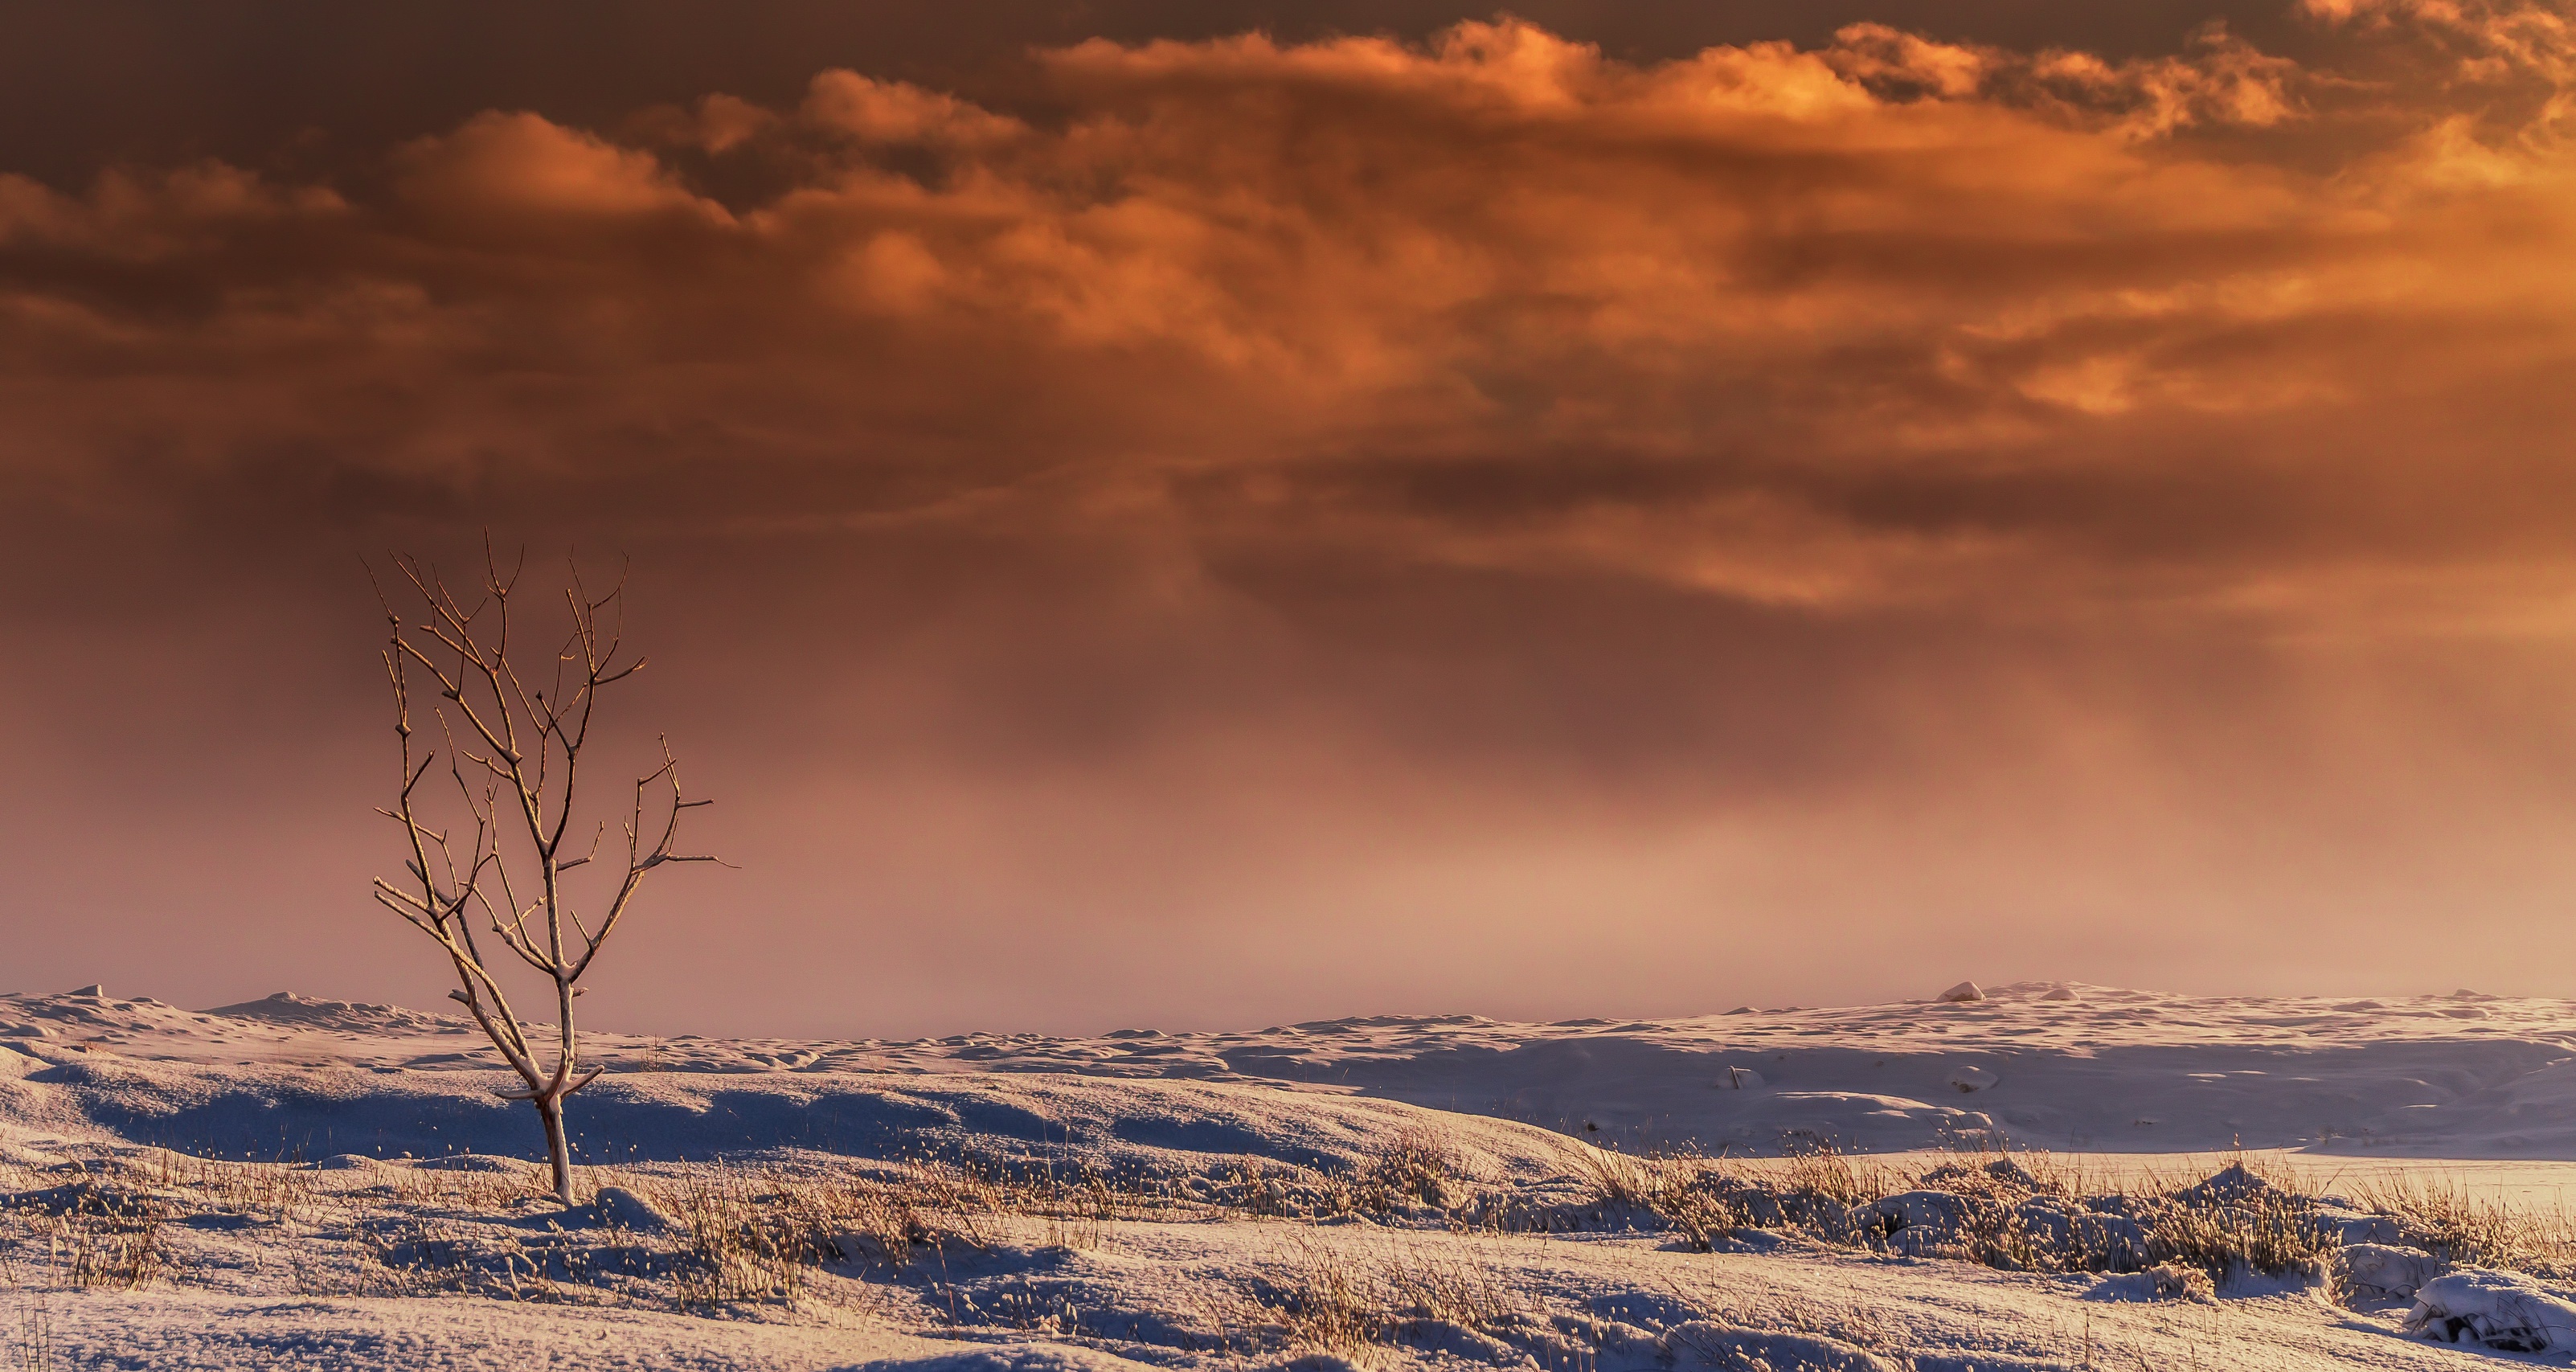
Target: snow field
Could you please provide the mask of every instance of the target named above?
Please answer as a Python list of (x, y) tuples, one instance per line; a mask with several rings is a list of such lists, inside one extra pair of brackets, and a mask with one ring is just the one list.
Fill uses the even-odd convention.
[[(23, 1356), (33, 1311), (56, 1365), (79, 1367), (845, 1366), (979, 1356), (1009, 1364), (1234, 1368), (1325, 1358), (1356, 1364), (1594, 1369), (1711, 1368), (2444, 1367), (2490, 1354), (2400, 1336), (2401, 1320), (2451, 1334), (2523, 1328), (2478, 1321), (2507, 1306), (2548, 1311), (2555, 1287), (2425, 1258), (2417, 1284), (2449, 1280), (2472, 1300), (2427, 1316), (2409, 1292), (2339, 1290), (2330, 1239), (2248, 1270), (2268, 1216), (2295, 1213), (2399, 1242), (2443, 1245), (2422, 1214), (2369, 1214), (2280, 1190), (2239, 1169), (2167, 1195), (2061, 1196), (2050, 1178), (1997, 1155), (1959, 1155), (1921, 1173), (1839, 1156), (1726, 1164), (1599, 1155), (1581, 1173), (1511, 1177), (1454, 1148), (1427, 1112), (1343, 1168), (1247, 1159), (1211, 1168), (1176, 1153), (1158, 1171), (875, 1163), (783, 1152), (760, 1162), (587, 1170), (594, 1203), (566, 1211), (545, 1200), (538, 1168), (505, 1160), (388, 1165), (345, 1156), (306, 1165), (210, 1162), (132, 1146), (20, 1140), (6, 1174), (4, 1272), (17, 1302)], [(2093, 1252), (2094, 1271), (2002, 1270), (1986, 1264), (2063, 1266), (2078, 1249), (1995, 1248), (2018, 1231), (1963, 1221), (1979, 1205), (2015, 1200), (2112, 1218), (2189, 1211), (2202, 1249)], [(2561, 1270), (2576, 1252), (2563, 1238), (2521, 1257)], [(2203, 1262), (2223, 1281), (2215, 1301), (2210, 1280), (2168, 1281), (2181, 1262)], [(1694, 1198), (1733, 1207), (1730, 1226), (1685, 1213)]]
[(613, 1074), (573, 1102), (588, 1203), (568, 1211), (540, 1198), (528, 1111), (491, 1097), (491, 1061), (459, 1022), (403, 1009), (281, 996), (199, 1013), (103, 990), (0, 999), (0, 1348), (12, 1367), (937, 1367), (943, 1372), (1106, 1372), (1119, 1368), (1539, 1367), (1574, 1372), (1680, 1369), (2393, 1368), (2568, 1364), (2576, 1249), (2557, 1194), (2576, 1174), (2576, 1019), (2566, 1004), (2468, 995), (2347, 1001), (2219, 999), (2028, 983), (1946, 1002), (1529, 1026), (1467, 1016), (1377, 1017), (1214, 1034), (996, 1035), (847, 1043), (590, 1035)]
[[(656, 1155), (659, 1144), (711, 1152), (781, 1142), (864, 1152), (874, 1135), (812, 1099), (919, 1077), (1046, 1075), (1143, 1082), (1289, 1086), (1509, 1119), (1628, 1148), (1770, 1154), (1822, 1142), (1864, 1153), (1941, 1147), (1966, 1134), (2057, 1152), (2136, 1154), (2281, 1149), (2374, 1158), (2576, 1160), (2576, 1005), (2470, 994), (2378, 999), (2199, 997), (2054, 983), (1981, 988), (1980, 1000), (1764, 1010), (1676, 1019), (1523, 1024), (1466, 1015), (1360, 1017), (1238, 1032), (1123, 1030), (1088, 1038), (973, 1033), (921, 1040), (726, 1040), (587, 1032), (584, 1039), (623, 1091), (587, 1095), (574, 1120), (599, 1126), (593, 1160)], [(278, 996), (203, 1012), (87, 991), (0, 998), (0, 1083), (89, 1060), (169, 1074), (130, 1108), (108, 1082), (62, 1078), (66, 1090), (6, 1107), (80, 1114), (135, 1140), (254, 1156), (517, 1150), (510, 1112), (493, 1108), (476, 1078), (499, 1066), (465, 1021), (392, 1007)], [(727, 1109), (744, 1113), (744, 1128), (720, 1129)], [(365, 1119), (367, 1098), (400, 1105)]]

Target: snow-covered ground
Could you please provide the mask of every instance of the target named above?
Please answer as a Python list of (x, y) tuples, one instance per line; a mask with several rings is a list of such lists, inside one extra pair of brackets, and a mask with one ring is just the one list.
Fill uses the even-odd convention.
[[(1368, 1017), (1218, 1034), (1122, 1030), (1096, 1038), (979, 1034), (915, 1041), (788, 1041), (586, 1035), (587, 1051), (615, 1074), (582, 1100), (602, 1150), (634, 1144), (674, 1157), (777, 1141), (858, 1152), (880, 1146), (887, 1089), (963, 1090), (1000, 1073), (1299, 1089), (1520, 1121), (1602, 1142), (1763, 1154), (1819, 1139), (1861, 1152), (1937, 1147), (1968, 1131), (2058, 1152), (2161, 1153), (2287, 1148), (2311, 1153), (2456, 1159), (2576, 1159), (2576, 1003), (2474, 995), (2382, 999), (2204, 998), (2092, 987), (2025, 984), (1998, 988), (1983, 1001), (1741, 1011), (1693, 1019), (1517, 1024), (1472, 1016)], [(73, 993), (0, 999), (0, 1042), (72, 1069), (16, 1107), (69, 1123), (85, 1118), (136, 1139), (257, 1156), (506, 1150), (523, 1144), (515, 1113), (485, 1100), (476, 1076), (496, 1063), (465, 1021), (400, 1009), (284, 996), (196, 1013), (142, 999)]]
[[(1642, 1372), (1680, 1367), (2018, 1372), (2028, 1369), (2457, 1369), (2498, 1366), (2500, 1356), (2401, 1337), (2393, 1314), (2339, 1311), (2308, 1295), (2244, 1295), (2213, 1303), (2086, 1300), (2087, 1279), (2017, 1276), (1962, 1263), (1867, 1260), (1813, 1253), (1780, 1256), (1687, 1254), (1641, 1238), (1476, 1239), (1416, 1231), (1260, 1224), (1119, 1225), (1085, 1250), (1008, 1245), (954, 1256), (933, 1281), (905, 1285), (824, 1275), (793, 1319), (712, 1319), (633, 1309), (468, 1297), (246, 1296), (185, 1289), (55, 1292), (44, 1298), (61, 1366), (161, 1369), (310, 1368), (841, 1368), (872, 1364), (930, 1372), (1279, 1366), (1302, 1352), (1238, 1327), (1230, 1342), (1221, 1301), (1237, 1283), (1290, 1282), (1337, 1257), (1366, 1279), (1413, 1271), (1489, 1285), (1491, 1303), (1521, 1326), (1486, 1334), (1455, 1320), (1426, 1320), (1383, 1357), (1429, 1364)], [(1349, 1354), (1303, 1354), (1308, 1369), (1348, 1367)]]
[[(875, 1248), (821, 1251), (792, 1295), (711, 1305), (661, 1295), (688, 1245), (531, 1202), (507, 1159), (538, 1156), (530, 1112), (490, 1094), (501, 1079), (469, 1026), (443, 1015), (286, 996), (201, 1012), (96, 991), (0, 998), (0, 1184), (12, 1219), (2, 1350), (68, 1367), (839, 1367), (890, 1362), (1009, 1368), (1272, 1366), (1304, 1358), (1589, 1369), (1665, 1367), (2182, 1368), (2469, 1367), (2513, 1356), (2400, 1336), (2405, 1298), (2335, 1304), (2311, 1277), (2245, 1278), (2214, 1302), (2134, 1300), (2138, 1277), (2016, 1271), (1791, 1233), (1742, 1232), (1704, 1253), (1652, 1223), (1495, 1225), (1477, 1216), (1571, 1212), (1601, 1191), (1603, 1147), (1775, 1158), (1829, 1144), (1916, 1174), (1955, 1148), (2010, 1144), (2149, 1191), (2198, 1180), (2241, 1146), (2313, 1190), (2354, 1192), (2406, 1177), (2548, 1208), (2576, 1174), (2576, 1004), (2472, 995), (2372, 1000), (2197, 998), (2085, 986), (2016, 985), (1971, 1002), (1758, 1010), (1679, 1020), (1513, 1024), (1470, 1016), (1376, 1017), (1211, 1034), (971, 1035), (924, 1041), (801, 1042), (585, 1036), (612, 1073), (572, 1103), (585, 1160), (666, 1197), (713, 1177), (887, 1175), (910, 1159), (962, 1159), (1015, 1175), (1114, 1176), (1133, 1194), (1177, 1197), (1169, 1213), (1108, 1206), (1087, 1220), (996, 1213), (965, 1243), (939, 1243), (901, 1263)], [(38, 1241), (45, 1217), (94, 1203), (63, 1187), (138, 1186), (158, 1148), (262, 1164), (237, 1174), (292, 1176), (293, 1201), (239, 1202), (248, 1181), (175, 1190), (150, 1286), (72, 1285)], [(1337, 1187), (1434, 1138), (1454, 1189), (1445, 1201), (1367, 1210), (1257, 1201), (1275, 1179)], [(1320, 1289), (1401, 1319), (1356, 1342), (1307, 1328)], [(2462, 1289), (2460, 1299), (2512, 1304), (2525, 1288)], [(440, 1178), (499, 1177), (470, 1196)]]

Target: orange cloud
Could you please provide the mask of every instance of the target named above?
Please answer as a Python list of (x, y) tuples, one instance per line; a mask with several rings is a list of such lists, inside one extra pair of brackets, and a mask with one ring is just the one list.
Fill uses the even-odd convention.
[[(1159, 489), (1205, 533), (1284, 522), (1433, 559), (1589, 564), (1720, 593), (1810, 601), (1966, 592), (2057, 558), (2114, 580), (2125, 573), (2113, 502), (2051, 516), (2031, 496), (2325, 463), (2250, 440), (2183, 440), (2212, 426), (2333, 428), (2426, 385), (2501, 385), (2565, 355), (2570, 202), (2562, 162), (2534, 140), (2554, 113), (2499, 131), (2433, 90), (2357, 146), (2334, 81), (2212, 31), (2185, 56), (2124, 61), (1946, 45), (1864, 24), (1819, 51), (1765, 43), (1636, 67), (1519, 22), (1461, 25), (1420, 49), (1381, 39), (1081, 45), (1043, 55), (1037, 71), (1062, 115), (1037, 125), (912, 85), (829, 71), (789, 110), (713, 98), (648, 128), (722, 166), (766, 158), (786, 183), (720, 203), (673, 160), (528, 114), (488, 114), (391, 154), (390, 194), (371, 199), (210, 166), (155, 179), (112, 175), (81, 199), (10, 184), (8, 345), (35, 375), (67, 348), (106, 349), (89, 408), (60, 393), (21, 414), (55, 452), (89, 450), (184, 394), (185, 449), (259, 448), (356, 424), (332, 461), (452, 484), (701, 446), (739, 462), (839, 466), (862, 515), (894, 485), (943, 510), (950, 494), (1070, 463), (1103, 489)], [(2547, 50), (2545, 15), (2405, 9), (2405, 17), (2521, 55)], [(2316, 500), (2403, 499), (2420, 473), (2376, 453), (2315, 468)], [(2198, 574), (2296, 576), (2269, 534)], [(809, 519), (817, 512), (742, 498), (737, 517)], [(212, 407), (189, 387), (210, 371), (238, 379)], [(2497, 531), (2461, 527), (2461, 558)], [(1477, 485), (1523, 497), (1436, 495)]]
[[(1982, 596), (1998, 585), (2114, 589), (2278, 605), (2400, 575), (2490, 583), (2486, 560), (2560, 542), (2528, 501), (2489, 501), (2549, 458), (2536, 377), (2568, 361), (2570, 187), (2545, 108), (2510, 128), (2436, 84), (2344, 105), (2335, 73), (2297, 69), (2214, 32), (2185, 56), (2126, 62), (1947, 45), (1864, 25), (1818, 51), (1766, 43), (1634, 67), (1522, 23), (1461, 25), (1425, 48), (1374, 39), (1081, 45), (1042, 56), (1037, 73), (1060, 114), (1035, 124), (918, 87), (832, 71), (791, 109), (702, 101), (683, 132), (707, 168), (525, 114), (492, 114), (390, 153), (384, 192), (277, 183), (225, 166), (108, 175), (78, 198), (11, 181), (0, 199), (16, 461), (73, 481), (131, 477), (79, 455), (124, 452), (214, 481), (292, 450), (351, 489), (435, 489), (510, 506), (532, 472), (573, 483), (642, 463), (721, 464), (730, 521), (994, 517), (994, 494), (1036, 477), (1116, 502), (1155, 501), (1207, 551), (1292, 530), (1312, 545), (1483, 568), (1588, 569), (1763, 602), (1830, 605)], [(2261, 516), (2190, 534), (2143, 491), (2261, 489)], [(2437, 31), (2547, 33), (2528, 10), (2388, 12)], [(765, 159), (784, 182), (725, 202), (692, 180)]]
[[(2157, 890), (2240, 915), (2383, 838), (2382, 795), (2415, 827), (2385, 870), (2461, 899), (2555, 793), (2535, 762), (2576, 601), (2576, 399), (2576, 178), (2564, 153), (2566, 45), (2542, 6), (2310, 3), (2346, 63), (2289, 61), (2214, 27), (2177, 53), (2138, 59), (1938, 41), (1883, 25), (1633, 64), (1519, 21), (1461, 25), (1429, 40), (1087, 42), (1042, 52), (989, 100), (841, 70), (767, 106), (715, 93), (596, 129), (498, 110), (323, 175), (212, 164), (104, 171), (79, 194), (0, 176), (0, 565), (30, 587), (5, 624), (69, 673), (8, 686), (75, 742), (200, 708), (137, 750), (288, 733), (370, 688), (173, 703), (158, 653), (248, 681), (363, 622), (349, 551), (504, 536), (640, 550), (678, 604), (671, 709), (798, 838), (765, 902), (835, 910), (848, 877), (811, 856), (862, 841), (888, 889), (938, 911), (958, 870), (991, 910), (1053, 908), (1067, 872), (1100, 875), (1080, 913), (1228, 909), (1275, 932), (1322, 908), (1387, 920), (1442, 872), (1506, 886), (1528, 852), (1549, 902), (1648, 905), (1662, 937), (1736, 899), (1789, 921), (1818, 900), (1882, 929), (1925, 900), (1945, 937), (2004, 907), (2036, 939), (2050, 890), (2144, 922)], [(126, 803), (136, 776), (73, 752), (48, 765)], [(285, 796), (339, 762), (245, 752)], [(849, 798), (847, 777), (883, 775), (921, 804)], [(843, 803), (890, 839), (836, 830)]]

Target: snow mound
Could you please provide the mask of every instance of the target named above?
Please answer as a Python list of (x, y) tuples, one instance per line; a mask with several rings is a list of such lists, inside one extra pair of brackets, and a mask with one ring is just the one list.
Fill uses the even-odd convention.
[(2137, 1271), (2103, 1277), (2084, 1293), (2083, 1300), (2114, 1302), (2144, 1302), (2178, 1300), (2213, 1303), (2216, 1299), (2214, 1287), (2207, 1275), (2196, 1268), (2169, 1263)]
[(342, 1153), (323, 1158), (313, 1164), (314, 1170), (329, 1171), (354, 1171), (374, 1169), (383, 1165), (376, 1159), (362, 1154)]
[(626, 1187), (612, 1186), (600, 1188), (592, 1203), (592, 1211), (599, 1222), (614, 1228), (636, 1233), (655, 1234), (667, 1232), (672, 1228), (672, 1220), (646, 1199)]
[[(757, 1075), (667, 1072), (610, 1074), (582, 1092), (569, 1121), (577, 1162), (695, 1161), (782, 1147), (852, 1159), (967, 1156), (1004, 1168), (1075, 1163), (1158, 1173), (1197, 1171), (1213, 1159), (1257, 1159), (1315, 1169), (1350, 1169), (1412, 1140), (1436, 1139), (1452, 1176), (1482, 1183), (1546, 1177), (1570, 1171), (1585, 1145), (1527, 1123), (1444, 1112), (1398, 1101), (1264, 1084), (1108, 1079), (1065, 1074), (952, 1072), (897, 1077), (849, 1073)], [(415, 1154), (422, 1169), (510, 1172), (541, 1156), (542, 1142), (529, 1108), (493, 1094), (510, 1079), (494, 1071), (356, 1071), (282, 1064), (219, 1066), (136, 1059), (113, 1053), (67, 1054), (0, 1094), (0, 1124), (82, 1124), (133, 1143), (225, 1158)]]
[(2271, 1183), (2254, 1174), (2241, 1162), (2235, 1162), (2193, 1186), (2175, 1193), (2174, 1200), (2185, 1205), (2198, 1208), (2222, 1206), (2241, 1207), (2280, 1202), (2283, 1193)]
[(2368, 1299), (2404, 1299), (2414, 1297), (2423, 1288), (2449, 1271), (2450, 1263), (2420, 1250), (2381, 1243), (2352, 1243), (2341, 1248), (2341, 1258), (2348, 1279), (2356, 1295)]
[(855, 1372), (1143, 1372), (1149, 1366), (1091, 1348), (1058, 1344), (1015, 1344), (911, 1358), (886, 1359), (863, 1364)]
[(304, 997), (282, 990), (262, 999), (207, 1010), (207, 1015), (307, 1028), (364, 1033), (413, 1033), (467, 1024), (462, 1018), (435, 1015), (396, 1006)]
[(1785, 1368), (1812, 1369), (1816, 1372), (1895, 1372), (1891, 1364), (1869, 1352), (1822, 1334), (1754, 1331), (1712, 1321), (1690, 1321), (1676, 1327), (1665, 1336), (1671, 1345), (1695, 1353), (1704, 1364), (1716, 1368)]
[(421, 1160), (412, 1165), (418, 1170), (463, 1172), (474, 1173), (506, 1173), (520, 1171), (527, 1164), (509, 1157), (463, 1153)]
[(2401, 1327), (2430, 1341), (2481, 1346), (2506, 1352), (2543, 1352), (2576, 1349), (2576, 1307), (2522, 1274), (2479, 1269), (2467, 1269), (2424, 1283)]

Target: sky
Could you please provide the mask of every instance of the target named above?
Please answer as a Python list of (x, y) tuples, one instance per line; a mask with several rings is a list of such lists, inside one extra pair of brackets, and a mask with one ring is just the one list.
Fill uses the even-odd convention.
[(567, 575), (627, 580), (627, 637), (651, 662), (603, 708), (602, 765), (634, 768), (667, 736), (696, 795), (692, 837), (736, 865), (655, 872), (583, 1002), (602, 1026), (665, 1033), (879, 1035), (1249, 1026), (1368, 1012), (1627, 1017), (1926, 996), (1958, 980), (2063, 979), (2215, 993), (2576, 992), (2576, 14), (2521, 0), (1736, 4), (948, 3), (178, 5), (0, 1), (0, 909), (8, 990), (109, 989), (203, 1006), (279, 991), (429, 1005), (445, 990), (434, 949), (367, 899), (402, 857), (377, 578), (404, 552), (470, 582), (488, 537), (540, 607)]

